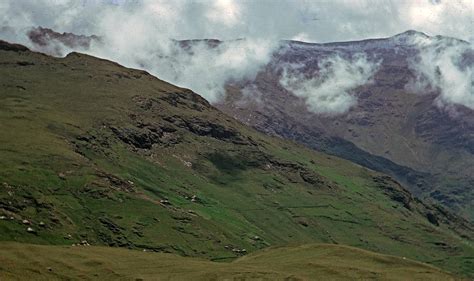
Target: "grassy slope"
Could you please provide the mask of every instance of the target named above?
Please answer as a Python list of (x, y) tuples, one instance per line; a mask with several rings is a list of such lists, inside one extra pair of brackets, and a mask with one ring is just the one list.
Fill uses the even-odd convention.
[(2, 243), (0, 249), (0, 279), (5, 280), (22, 280), (26, 279), (45, 280), (97, 279), (106, 280), (112, 279), (129, 280), (314, 280), (343, 280), (366, 279), (401, 280), (456, 280), (454, 277), (432, 266), (397, 257), (378, 254), (351, 247), (325, 244), (312, 244), (295, 247), (272, 248), (249, 255), (229, 263), (218, 263), (195, 258), (186, 258), (170, 254), (154, 253), (146, 253), (121, 249), (101, 247), (70, 247), (30, 245), (14, 243)]
[[(403, 256), (431, 263), (447, 270), (469, 275), (473, 273), (472, 229), (443, 216), (436, 210), (413, 199), (395, 183), (383, 176), (346, 161), (309, 150), (285, 141), (266, 137), (238, 123), (211, 107), (197, 95), (159, 80), (141, 71), (127, 69), (113, 63), (82, 55), (72, 54), (62, 60), (30, 52), (0, 51), (0, 213), (9, 219), (0, 220), (0, 239), (31, 243), (70, 244), (85, 240), (92, 244), (128, 247), (222, 260), (232, 259), (242, 254), (234, 250), (254, 251), (268, 246), (319, 242), (345, 244), (388, 254)], [(37, 234), (28, 233), (22, 219), (29, 219)], [(436, 223), (426, 220), (430, 213), (435, 215)], [(147, 141), (154, 144), (145, 149)]]

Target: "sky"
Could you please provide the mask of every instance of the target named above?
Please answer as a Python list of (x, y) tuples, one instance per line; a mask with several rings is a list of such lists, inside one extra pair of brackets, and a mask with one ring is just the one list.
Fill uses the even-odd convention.
[(215, 0), (49, 0), (2, 0), (0, 4), (0, 25), (16, 26), (40, 26), (52, 28), (58, 31), (101, 35), (103, 22), (111, 18), (121, 21), (116, 29), (106, 32), (120, 32), (119, 27), (135, 24), (138, 16), (148, 27), (138, 26), (134, 32), (144, 32), (153, 31), (167, 34), (175, 39), (206, 38), (215, 38), (225, 40), (248, 37), (271, 37), (277, 39), (297, 39), (305, 41), (321, 42), (345, 41), (373, 37), (387, 37), (411, 29), (421, 31), (431, 35), (445, 35), (467, 40), (473, 40), (474, 0)]
[[(96, 56), (116, 61), (126, 66), (144, 69), (160, 78), (183, 87), (191, 88), (211, 102), (218, 102), (225, 94), (225, 84), (232, 80), (252, 80), (261, 68), (269, 62), (272, 54), (278, 47), (279, 40), (286, 39), (315, 42), (349, 41), (368, 38), (389, 37), (407, 30), (416, 30), (431, 35), (441, 35), (454, 37), (468, 41), (474, 44), (474, 0), (214, 0), (0, 0), (0, 39), (23, 44), (33, 49), (38, 47), (31, 44), (25, 32), (32, 27), (42, 26), (60, 32), (99, 36), (103, 39), (104, 45), (93, 45), (87, 50), (78, 50)], [(366, 66), (361, 73), (350, 66), (365, 63), (375, 63), (362, 59), (353, 62), (334, 57), (328, 73), (340, 74), (327, 82), (316, 80), (302, 81), (295, 71), (286, 73), (294, 76), (283, 77), (282, 83), (296, 95), (313, 101), (309, 107), (320, 112), (331, 112), (342, 113), (357, 103), (349, 94), (351, 89), (370, 80), (376, 65)], [(461, 103), (469, 99), (469, 108), (474, 108), (474, 99), (472, 95), (472, 66), (460, 71), (452, 62), (458, 59), (458, 50), (451, 49), (443, 55), (427, 53), (421, 69), (416, 69), (425, 80), (447, 90), (456, 86), (456, 93), (443, 100)], [(199, 44), (194, 47), (192, 55), (177, 47), (173, 39), (200, 39), (205, 38), (221, 39), (226, 42), (211, 50), (204, 44)], [(450, 82), (455, 78), (463, 84), (436, 80), (438, 67), (444, 67)], [(73, 50), (59, 45), (61, 57)], [(345, 81), (341, 87), (333, 87), (332, 81)], [(420, 88), (423, 84), (417, 83), (414, 88)], [(350, 77), (355, 80), (346, 82)]]

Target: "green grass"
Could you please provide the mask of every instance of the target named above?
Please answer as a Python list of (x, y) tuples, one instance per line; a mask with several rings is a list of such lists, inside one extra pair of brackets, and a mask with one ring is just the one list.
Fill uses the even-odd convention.
[(195, 258), (186, 258), (174, 255), (100, 247), (87, 247), (81, 246), (73, 247), (45, 246), (11, 243), (0, 243), (0, 279), (5, 280), (111, 280), (272, 280), (366, 280), (370, 279), (385, 280), (456, 280), (457, 278), (434, 267), (407, 259), (398, 257), (383, 255), (346, 246), (323, 244), (312, 244), (292, 247), (272, 248), (249, 255), (229, 263), (218, 263)]
[[(60, 60), (29, 52), (20, 53), (0, 51), (0, 214), (14, 219), (0, 220), (0, 240), (40, 244), (69, 245), (85, 240), (94, 245), (141, 249), (218, 260), (232, 260), (241, 256), (231, 249), (244, 249), (251, 253), (270, 246), (298, 245), (317, 242), (344, 244), (382, 253), (401, 256), (430, 263), (451, 272), (473, 276), (472, 228), (457, 222), (445, 221), (442, 214), (435, 213), (441, 219), (438, 227), (427, 220), (426, 213), (435, 211), (412, 198), (410, 210), (386, 194), (387, 189), (402, 191), (395, 183), (377, 184), (374, 179), (383, 176), (341, 159), (312, 151), (289, 142), (264, 136), (210, 107), (193, 94), (138, 71), (83, 55), (72, 55)], [(114, 128), (150, 134), (151, 130), (168, 129), (151, 149), (141, 149), (128, 144), (114, 133)], [(216, 127), (217, 135), (193, 132), (185, 122), (195, 125), (201, 122), (207, 129)], [(37, 234), (28, 233), (22, 219), (29, 219)], [(15, 61), (33, 61), (31, 66), (18, 66)], [(175, 107), (170, 99), (176, 93), (180, 94)], [(131, 78), (118, 78), (117, 74), (126, 75)], [(232, 139), (232, 133), (241, 139)]]

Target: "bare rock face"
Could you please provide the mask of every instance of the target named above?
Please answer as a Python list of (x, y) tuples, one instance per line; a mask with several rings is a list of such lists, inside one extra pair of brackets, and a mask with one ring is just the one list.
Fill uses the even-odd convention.
[(71, 33), (60, 33), (48, 28), (38, 27), (29, 30), (27, 35), (31, 42), (38, 50), (54, 56), (62, 56), (66, 54), (64, 50), (65, 49), (80, 51), (89, 49), (93, 42), (100, 43), (101, 41), (100, 37), (94, 35), (88, 36), (82, 35), (78, 35)]

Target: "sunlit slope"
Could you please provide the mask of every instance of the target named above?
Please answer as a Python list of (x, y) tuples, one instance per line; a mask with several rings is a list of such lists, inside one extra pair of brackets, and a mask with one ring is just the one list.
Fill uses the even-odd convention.
[(85, 241), (93, 245), (106, 245), (201, 257), (216, 260), (229, 260), (268, 246), (319, 242), (345, 244), (387, 254), (402, 256), (430, 263), (452, 272), (473, 274), (472, 226), (437, 207), (420, 202), (389, 177), (366, 169), (347, 161), (309, 150), (289, 142), (267, 137), (241, 124), (217, 110), (193, 92), (166, 83), (142, 71), (128, 69), (114, 63), (75, 53), (61, 59), (38, 54), (1, 42), (0, 49), (0, 226), (0, 240), (31, 243), (71, 245)]
[(457, 278), (432, 266), (397, 257), (384, 255), (345, 246), (322, 244), (313, 244), (295, 247), (288, 247), (265, 250), (229, 263), (220, 263), (168, 254), (143, 252), (121, 249), (101, 247), (81, 247), (43, 246), (13, 243), (0, 243), (0, 279), (5, 280), (82, 280), (86, 279), (105, 280), (258, 280), (352, 280), (356, 279), (401, 280), (455, 280)]

